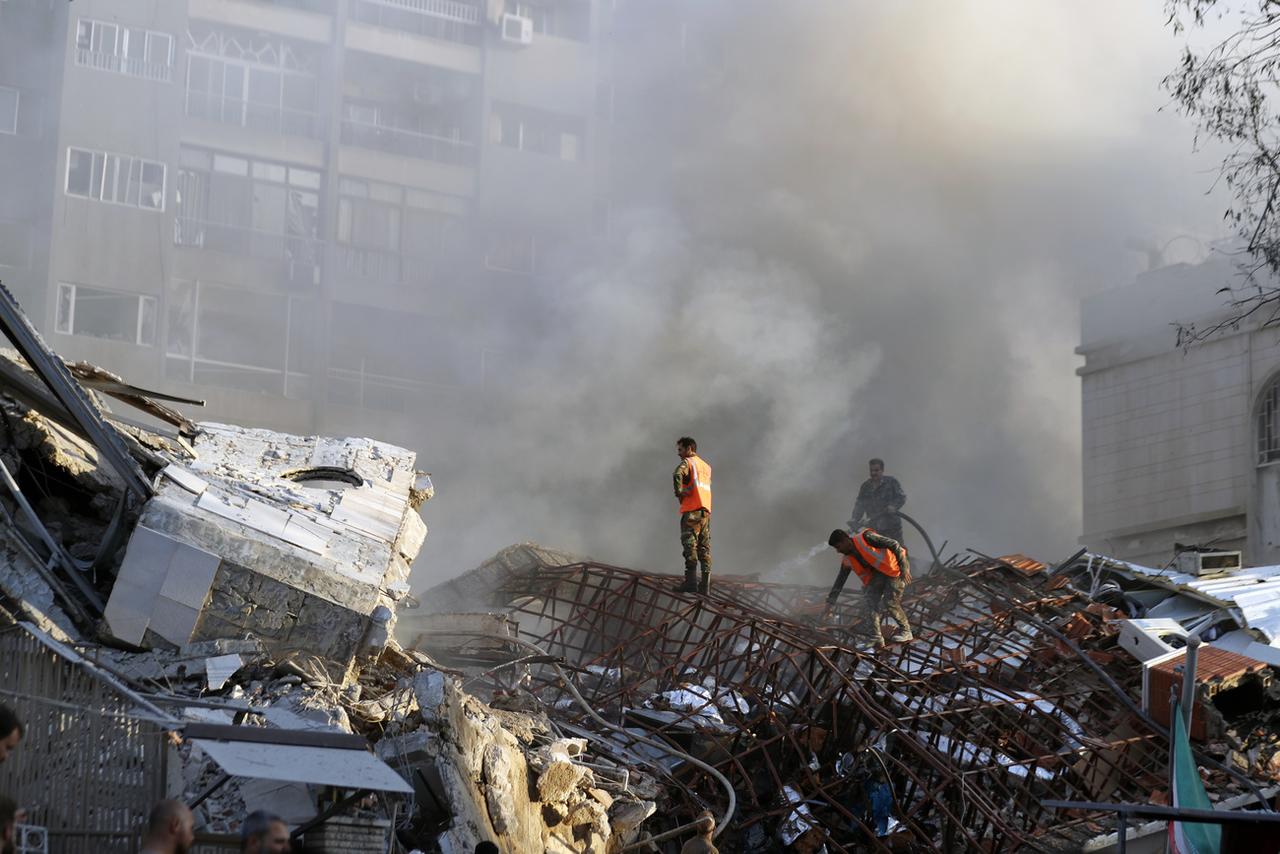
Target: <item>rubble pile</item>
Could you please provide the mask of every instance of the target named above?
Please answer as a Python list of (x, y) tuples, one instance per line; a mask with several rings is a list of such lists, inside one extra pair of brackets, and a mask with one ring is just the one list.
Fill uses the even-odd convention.
[[(671, 578), (598, 563), (532, 544), (516, 545), (413, 602), (408, 569), (428, 533), (417, 511), (435, 490), (410, 451), (368, 439), (326, 439), (189, 420), (149, 393), (90, 365), (67, 365), (50, 353), (0, 287), (0, 326), (21, 353), (0, 356), (0, 697), (27, 721), (27, 741), (0, 772), (66, 852), (130, 851), (139, 825), (158, 798), (176, 795), (192, 806), (205, 843), (226, 843), (251, 809), (280, 814), (309, 852), (466, 852), (491, 839), (505, 852), (676, 852), (710, 809), (720, 850), (746, 852), (1106, 850), (1111, 813), (1090, 803), (1168, 804), (1169, 715), (1190, 633), (1205, 640), (1192, 733), (1212, 799), (1224, 807), (1258, 807), (1280, 793), (1280, 637), (1268, 604), (1280, 567), (1241, 571), (1225, 580), (1176, 577), (1086, 554), (1055, 569), (1022, 556), (941, 560), (904, 598), (917, 640), (874, 650), (859, 597), (845, 596), (829, 623), (810, 620), (826, 590), (727, 576), (706, 597), (677, 592)], [(144, 411), (151, 427), (112, 412), (106, 397)]]
[[(718, 843), (737, 851), (888, 849), (973, 850), (1035, 849), (1080, 850), (1113, 822), (1099, 813), (1048, 810), (1041, 800), (1156, 802), (1168, 797), (1168, 732), (1142, 705), (1142, 670), (1118, 645), (1125, 613), (1076, 589), (1070, 570), (1057, 573), (1027, 558), (952, 560), (909, 588), (906, 604), (918, 640), (871, 653), (860, 603), (847, 602), (831, 625), (813, 625), (796, 616), (826, 591), (725, 577), (710, 598), (677, 594), (667, 578), (587, 561), (540, 563), (541, 548), (528, 545), (509, 549), (479, 570), (484, 582), (462, 576), (450, 588), (487, 596), (486, 607), (506, 609), (534, 647), (573, 666), (577, 688), (611, 727), (603, 727), (575, 703), (560, 671), (532, 664), (526, 683), (565, 732), (596, 739), (624, 763), (651, 770), (664, 785), (658, 808), (669, 822), (690, 821), (705, 807), (726, 811), (729, 794), (714, 776), (693, 762), (700, 759), (728, 778), (737, 802), (736, 816)], [(1200, 753), (1210, 787), (1224, 803), (1274, 798), (1257, 766), (1215, 761), (1213, 747)], [(495, 676), (494, 688), (511, 691), (516, 673)], [(671, 746), (668, 754), (652, 749), (654, 736)]]

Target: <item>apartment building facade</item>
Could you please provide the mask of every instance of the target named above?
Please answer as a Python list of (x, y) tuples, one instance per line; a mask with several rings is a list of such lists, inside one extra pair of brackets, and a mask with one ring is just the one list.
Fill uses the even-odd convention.
[(1178, 347), (1174, 324), (1191, 324), (1204, 331), (1231, 317), (1219, 288), (1242, 284), (1235, 258), (1227, 253), (1200, 264), (1179, 264), (1147, 272), (1130, 284), (1102, 292), (1083, 302), (1081, 355), (1083, 492), (1084, 530), (1081, 543), (1094, 550), (1151, 566), (1162, 566), (1173, 558), (1176, 543), (1242, 550), (1248, 565), (1280, 564), (1280, 328), (1263, 323), (1269, 313), (1257, 314), (1187, 347)]
[[(0, 132), (5, 132), (7, 90), (41, 95), (47, 113), (29, 146), (9, 157), (0, 146), (0, 167), (28, 176), (20, 196), (46, 208), (29, 228), (28, 260), (0, 271), (57, 351), (110, 368), (141, 385), (208, 400), (214, 417), (299, 432), (342, 433), (378, 424), (382, 437), (408, 442), (423, 412), (484, 383), (486, 352), (509, 319), (538, 311), (540, 287), (567, 257), (582, 258), (598, 241), (608, 173), (607, 3), (596, 0), (177, 0), (173, 2), (0, 0), (0, 39), (19, 17), (46, 25), (57, 44), (34, 49), (54, 74), (23, 70), (22, 41), (12, 63), (0, 58)], [(19, 216), (0, 207), (0, 232)]]

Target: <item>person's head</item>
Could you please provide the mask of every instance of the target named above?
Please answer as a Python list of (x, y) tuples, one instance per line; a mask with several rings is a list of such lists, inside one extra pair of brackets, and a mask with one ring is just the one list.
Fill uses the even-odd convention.
[(714, 832), (716, 825), (714, 814), (709, 810), (704, 810), (698, 817), (699, 825), (698, 830), (699, 834), (705, 838), (710, 838)]
[(695, 455), (697, 451), (697, 442), (691, 437), (685, 436), (677, 440), (677, 452), (680, 457), (685, 458)]
[(500, 850), (494, 842), (488, 841), (480, 841), (475, 847), (474, 854), (500, 854)]
[(158, 803), (152, 810), (148, 819), (147, 836), (149, 842), (166, 848), (174, 854), (186, 854), (194, 844), (194, 817), (191, 811), (183, 802), (175, 800), (165, 800)]
[(287, 825), (279, 816), (264, 810), (258, 810), (247, 816), (241, 828), (241, 851), (250, 854), (284, 854), (290, 850), (289, 833)]
[(15, 846), (14, 841), (16, 835), (17, 803), (6, 796), (0, 795), (0, 851), (4, 854), (13, 851)]
[(14, 711), (6, 705), (0, 704), (0, 764), (5, 761), (16, 747), (24, 734), (24, 729), (19, 719)]
[(878, 481), (884, 473), (884, 460), (877, 458), (872, 458), (869, 462), (869, 470), (870, 478), (874, 481)]
[(836, 529), (831, 532), (827, 544), (838, 552), (845, 555), (852, 554), (854, 550), (854, 545), (851, 537), (847, 531), (843, 529)]

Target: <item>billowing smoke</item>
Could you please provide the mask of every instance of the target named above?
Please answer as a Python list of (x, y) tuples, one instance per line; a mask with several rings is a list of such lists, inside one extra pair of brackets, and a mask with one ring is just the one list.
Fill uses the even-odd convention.
[(766, 573), (784, 563), (801, 580), (825, 578), (824, 555), (797, 560), (847, 518), (869, 457), (881, 455), (905, 486), (909, 511), (951, 547), (1065, 558), (1080, 535), (1078, 302), (1081, 296), (1128, 281), (1144, 262), (1125, 242), (1219, 233), (1220, 204), (1205, 195), (1214, 161), (1193, 155), (1189, 129), (1160, 108), (1159, 79), (1174, 63), (1178, 45), (1156, 9), (1127, 4), (921, 3), (719, 1), (673, 4), (683, 17), (663, 20), (662, 3), (633, 3), (618, 24), (630, 75), (616, 137), (618, 257), (549, 286), (553, 321), (534, 336), (510, 329), (517, 364), (505, 378), (509, 391), (453, 425), (435, 424), (424, 441), (423, 463), (434, 465), (441, 494), (427, 514), (434, 530), (416, 574), (420, 586), (465, 569), (505, 543), (528, 538), (633, 567), (679, 571), (676, 507), (669, 485), (676, 437), (691, 433), (715, 471), (714, 555), (720, 573)]

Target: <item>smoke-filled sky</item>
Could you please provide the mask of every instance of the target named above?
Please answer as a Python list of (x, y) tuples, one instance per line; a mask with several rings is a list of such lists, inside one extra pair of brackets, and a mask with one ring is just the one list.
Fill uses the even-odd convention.
[[(882, 456), (908, 492), (906, 507), (940, 544), (1061, 559), (1075, 550), (1081, 523), (1077, 304), (1082, 296), (1129, 281), (1147, 262), (1127, 245), (1163, 243), (1179, 235), (1219, 238), (1224, 199), (1208, 195), (1217, 161), (1193, 150), (1190, 127), (1163, 106), (1160, 78), (1175, 66), (1180, 42), (1165, 26), (1160, 3), (1089, 2), (901, 2), (702, 0), (692, 4), (686, 48), (654, 38), (631, 103), (615, 224), (623, 256), (553, 286), (555, 333), (526, 343), (510, 396), (485, 414), (429, 425), (421, 460), (435, 471), (439, 494), (425, 512), (432, 532), (415, 572), (420, 587), (468, 568), (508, 542), (531, 539), (627, 566), (677, 572), (681, 565), (671, 475), (676, 437), (691, 433), (714, 470), (713, 552), (718, 573), (763, 573), (806, 551), (847, 518), (869, 457)], [(796, 579), (826, 580), (829, 557), (795, 564)], [(1168, 248), (1173, 261), (1197, 254), (1196, 241), (1180, 240)]]

